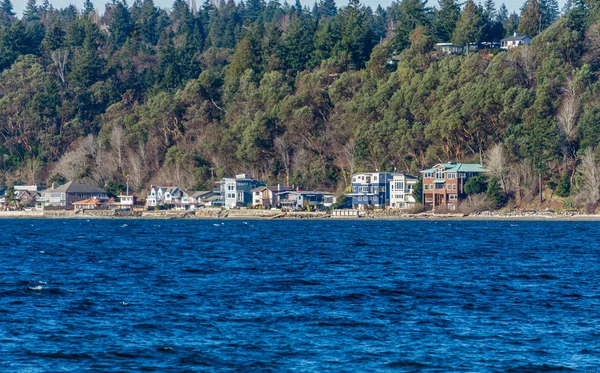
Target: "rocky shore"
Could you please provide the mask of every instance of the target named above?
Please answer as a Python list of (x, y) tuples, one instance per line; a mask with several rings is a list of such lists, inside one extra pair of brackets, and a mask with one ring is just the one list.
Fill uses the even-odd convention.
[(279, 210), (223, 210), (214, 208), (194, 211), (183, 211), (167, 210), (136, 212), (130, 212), (107, 210), (100, 210), (70, 211), (66, 210), (40, 211), (0, 211), (0, 218), (58, 218), (87, 219), (98, 218), (102, 219), (113, 218), (152, 219), (252, 219), (267, 220), (290, 219), (321, 219), (344, 220), (482, 220), (568, 220), (591, 221), (600, 220), (600, 215), (592, 215), (577, 211), (523, 210), (501, 211), (483, 211), (470, 214), (454, 213), (441, 213), (426, 212), (413, 214), (390, 210), (384, 211), (362, 211), (355, 214), (333, 214), (329, 212), (283, 212)]

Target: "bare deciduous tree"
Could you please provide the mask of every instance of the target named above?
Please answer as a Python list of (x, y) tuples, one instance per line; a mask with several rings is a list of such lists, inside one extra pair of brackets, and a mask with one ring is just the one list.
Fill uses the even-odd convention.
[(98, 154), (98, 146), (96, 137), (92, 135), (88, 135), (88, 136), (80, 140), (78, 146), (73, 150), (66, 152), (61, 158), (53, 171), (53, 175), (59, 173), (65, 176), (67, 179), (71, 181), (80, 179), (85, 173), (86, 168), (90, 165), (90, 160), (95, 161), (96, 157)]
[(111, 148), (113, 152), (113, 157), (117, 170), (117, 172), (121, 173), (123, 169), (124, 155), (125, 148), (124, 133), (123, 127), (119, 125), (114, 125), (109, 138), (109, 143)]
[(51, 58), (55, 67), (57, 75), (58, 75), (62, 83), (66, 83), (65, 75), (66, 67), (69, 61), (69, 51), (66, 49), (59, 49), (51, 52)]
[(275, 138), (274, 143), (275, 147), (280, 156), (284, 166), (286, 174), (286, 185), (290, 185), (290, 155), (292, 147), (290, 143), (283, 136)]
[(586, 53), (584, 56), (585, 60), (590, 63), (596, 63), (600, 62), (600, 23), (596, 23), (590, 26), (586, 32), (585, 39)]
[(348, 171), (350, 176), (354, 174), (356, 163), (356, 147), (353, 139), (342, 146), (336, 158), (336, 166), (342, 170), (342, 175), (344, 179), (344, 188), (346, 189), (349, 184), (347, 174)]
[(587, 148), (581, 157), (581, 163), (578, 170), (583, 182), (579, 189), (577, 200), (587, 206), (596, 204), (600, 199), (600, 167), (596, 161), (593, 149), (591, 148)]
[(505, 155), (503, 146), (500, 144), (496, 144), (488, 151), (486, 158), (485, 167), (487, 171), (491, 176), (496, 178), (501, 184), (504, 193), (506, 194), (507, 191), (506, 186), (506, 181), (509, 171), (507, 160)]

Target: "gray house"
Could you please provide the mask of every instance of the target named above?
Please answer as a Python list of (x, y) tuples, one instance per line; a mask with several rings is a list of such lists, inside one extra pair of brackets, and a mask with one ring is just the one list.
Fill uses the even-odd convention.
[(501, 40), (501, 49), (507, 50), (512, 49), (518, 47), (522, 45), (527, 45), (531, 44), (531, 39), (529, 36), (525, 35), (519, 35), (519, 34), (515, 32), (512, 37), (505, 38)]
[(240, 174), (235, 176), (235, 178), (223, 178), (220, 182), (220, 191), (224, 200), (224, 207), (227, 209), (252, 206), (253, 198), (252, 190), (260, 186), (264, 186), (266, 183), (247, 177), (247, 174)]
[(46, 206), (70, 206), (74, 202), (92, 198), (101, 199), (107, 199), (108, 197), (107, 192), (102, 189), (87, 183), (78, 183), (72, 181), (57, 187), (54, 184), (49, 188), (41, 192), (41, 196), (37, 200), (38, 203)]
[(311, 191), (286, 191), (277, 194), (281, 207), (294, 211), (303, 210), (309, 207), (314, 210), (322, 210), (332, 205), (335, 201), (333, 194), (327, 192)]

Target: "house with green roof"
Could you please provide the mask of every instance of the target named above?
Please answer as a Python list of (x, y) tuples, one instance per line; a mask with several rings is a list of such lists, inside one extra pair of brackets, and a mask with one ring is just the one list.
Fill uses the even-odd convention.
[(434, 210), (438, 207), (442, 207), (454, 210), (458, 205), (466, 196), (464, 189), (464, 185), (470, 178), (481, 174), (486, 171), (482, 165), (478, 164), (460, 163), (449, 162), (445, 163), (439, 163), (428, 169), (421, 171), (423, 178), (423, 202), (426, 208), (430, 208)]

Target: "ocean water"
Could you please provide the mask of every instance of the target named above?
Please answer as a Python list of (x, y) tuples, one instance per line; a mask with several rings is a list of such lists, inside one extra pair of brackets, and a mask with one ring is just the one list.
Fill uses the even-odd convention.
[(587, 222), (353, 221), (41, 220), (0, 220), (0, 372), (234, 372), (600, 372), (600, 224)]

